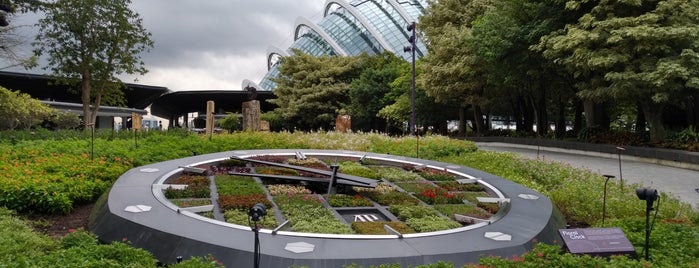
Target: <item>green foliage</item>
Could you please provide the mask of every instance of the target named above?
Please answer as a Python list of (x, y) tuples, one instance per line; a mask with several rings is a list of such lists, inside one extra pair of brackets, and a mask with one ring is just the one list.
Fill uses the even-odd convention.
[(237, 131), (242, 130), (241, 116), (239, 114), (235, 113), (228, 113), (225, 117), (216, 121), (216, 124), (230, 133)]
[(361, 194), (366, 196), (372, 200), (373, 200), (381, 205), (416, 205), (420, 202), (418, 200), (409, 194), (404, 192), (393, 191), (391, 192), (362, 192)]
[(651, 265), (645, 261), (638, 261), (622, 256), (614, 256), (609, 259), (598, 257), (592, 257), (588, 255), (575, 255), (563, 252), (559, 245), (548, 245), (539, 243), (532, 251), (521, 256), (499, 257), (489, 257), (481, 258), (478, 264), (473, 264), (464, 266), (468, 268), (483, 267), (542, 267), (626, 267), (648, 267)]
[(407, 192), (412, 193), (420, 193), (426, 190), (437, 188), (435, 186), (428, 182), (422, 181), (418, 181), (416, 182), (398, 182), (394, 184)]
[(169, 266), (167, 267), (174, 268), (225, 268), (225, 266), (219, 261), (215, 259), (212, 255), (209, 255), (205, 257), (201, 257), (195, 256), (189, 259)]
[(328, 203), (329, 201), (330, 206), (335, 207), (370, 207), (374, 205), (371, 201), (360, 195), (333, 194), (329, 198)]
[[(0, 170), (5, 171), (0, 177), (0, 184), (5, 191), (0, 198), (17, 195), (13, 189), (25, 189), (27, 200), (48, 200), (44, 193), (57, 193), (81, 202), (89, 202), (105, 191), (113, 181), (136, 163), (144, 164), (192, 155), (191, 148), (197, 148), (199, 154), (224, 150), (260, 148), (314, 148), (370, 151), (374, 148), (381, 148), (392, 139), (399, 145), (402, 139), (373, 134), (302, 133), (255, 133), (214, 135), (213, 140), (184, 133), (162, 133), (144, 134), (137, 148), (133, 144), (133, 137), (115, 135), (113, 139), (106, 139), (112, 134), (96, 132), (96, 158), (91, 162), (87, 149), (86, 136), (81, 132), (60, 131), (54, 134), (59, 139), (41, 140), (24, 132), (0, 132)], [(556, 163), (520, 159), (513, 154), (476, 151), (441, 157), (434, 160), (467, 166), (497, 175), (534, 189), (551, 198), (555, 205), (572, 221), (581, 221), (600, 227), (600, 213), (603, 178), (598, 174)], [(687, 204), (681, 204), (675, 199), (661, 195), (662, 204), (652, 237), (651, 256), (666, 256), (657, 258), (657, 266), (684, 266), (695, 267), (698, 261), (695, 242), (699, 217)], [(34, 263), (60, 248), (60, 244), (44, 236), (35, 234), (9, 211), (0, 209), (0, 264)], [(624, 185), (623, 189), (613, 180), (608, 186), (606, 226), (621, 226), (637, 250), (642, 244), (643, 231), (640, 220), (643, 216), (644, 204), (637, 201), (634, 191), (636, 185)], [(405, 203), (417, 204), (418, 200), (407, 194), (399, 192), (388, 184), (382, 183), (375, 189), (352, 188), (359, 194), (385, 205)], [(297, 214), (305, 213), (301, 206), (310, 204), (322, 209), (320, 198), (316, 195), (296, 198), (274, 197), (279, 206), (295, 204)], [(574, 258), (585, 258), (578, 256), (557, 257), (549, 266), (587, 263)], [(601, 267), (628, 266), (627, 260), (613, 259), (604, 264), (594, 261)], [(439, 229), (429, 225), (429, 220), (413, 222), (419, 231)], [(438, 204), (436, 208), (444, 214), (449, 214), (458, 208), (444, 208)], [(313, 223), (303, 223), (297, 227), (312, 230)], [(39, 211), (36, 206), (26, 207), (24, 211), (33, 212)], [(52, 184), (44, 179), (66, 177)], [(16, 135), (15, 145), (9, 140), (11, 135)], [(634, 268), (640, 266), (644, 262), (632, 262)], [(48, 135), (48, 132), (38, 132), (34, 135)], [(383, 146), (375, 146), (374, 141), (378, 141)], [(52, 207), (63, 208), (54, 203)], [(80, 252), (89, 255), (93, 252)]]
[(429, 216), (437, 216), (438, 212), (432, 208), (426, 206), (418, 205), (394, 205), (389, 208), (390, 212), (397, 216), (400, 220), (404, 221), (411, 218), (421, 218)]
[(383, 178), (391, 182), (415, 182), (424, 180), (417, 174), (412, 172), (406, 171), (400, 168), (394, 167), (388, 167), (381, 166), (372, 168)]
[(337, 234), (350, 234), (354, 233), (349, 226), (335, 218), (329, 210), (321, 206), (309, 205), (290, 204), (283, 206), (284, 215), (291, 223), (291, 227), (293, 231), (298, 232)]
[(79, 116), (75, 113), (71, 112), (55, 112), (46, 120), (49, 125), (53, 126), (53, 130), (60, 129), (77, 129), (80, 125), (80, 120)]
[(265, 194), (264, 190), (261, 185), (257, 184), (252, 177), (237, 176), (225, 175), (218, 175), (214, 177), (217, 189), (219, 195), (235, 195), (237, 196), (255, 194)]
[(377, 180), (381, 178), (379, 174), (373, 170), (357, 162), (347, 161), (340, 163), (339, 172), (341, 173), (372, 179), (377, 179)]
[(366, 56), (339, 57), (335, 56), (325, 56), (317, 57), (306, 54), (296, 49), (292, 55), (284, 58), (279, 68), (279, 76), (275, 80), (277, 86), (274, 92), (277, 98), (270, 101), (279, 107), (274, 111), (279, 113), (286, 122), (294, 122), (294, 127), (303, 130), (332, 129), (336, 117), (339, 111), (348, 104), (350, 87), (350, 83), (357, 77), (362, 70)]
[(171, 199), (194, 198), (206, 198), (210, 197), (209, 179), (207, 177), (203, 176), (181, 175), (181, 176), (169, 182), (171, 184), (181, 184), (188, 185), (183, 189), (178, 189), (171, 187), (169, 187), (163, 191), (166, 198)]
[(97, 245), (98, 243), (97, 239), (95, 235), (83, 230), (68, 230), (71, 232), (67, 236), (63, 237), (60, 242), (63, 249), (66, 249), (74, 247), (88, 247)]
[(211, 200), (207, 198), (201, 199), (203, 198), (187, 198), (185, 199), (170, 199), (169, 201), (173, 203), (175, 205), (182, 208), (193, 207), (209, 205), (211, 205)]
[(400, 222), (388, 222), (379, 221), (375, 222), (353, 222), (351, 226), (358, 234), (364, 234), (383, 235), (390, 234), (384, 229), (384, 225), (387, 225), (402, 234), (416, 233), (414, 230), (404, 223)]
[(438, 186), (445, 189), (449, 191), (473, 191), (471, 192), (483, 191), (485, 190), (484, 186), (478, 183), (468, 183), (462, 184), (455, 181), (439, 181), (435, 182)]
[(38, 21), (39, 32), (33, 45), (38, 55), (46, 55), (48, 62), (45, 68), (50, 70), (60, 83), (77, 86), (81, 92), (81, 99), (83, 103), (84, 123), (86, 127), (95, 121), (97, 108), (102, 104), (115, 105), (123, 103), (123, 91), (117, 76), (123, 74), (143, 74), (147, 72), (139, 54), (150, 49), (153, 45), (149, 34), (143, 27), (141, 18), (128, 7), (131, 1), (87, 0), (56, 0), (43, 9), (45, 16)]
[(422, 176), (424, 178), (430, 181), (453, 181), (455, 180), (455, 176), (449, 173), (445, 170), (437, 170), (429, 168), (424, 168), (422, 169), (417, 169), (415, 172)]
[(486, 219), (491, 218), (492, 214), (485, 210), (479, 207), (473, 205), (467, 204), (438, 204), (433, 207), (442, 214), (454, 219), (454, 214), (458, 214), (482, 219)]
[[(250, 226), (249, 216), (248, 213), (248, 209), (230, 209), (225, 211), (224, 216), (225, 221), (227, 222), (245, 226)], [(275, 218), (273, 213), (270, 214), (262, 218), (262, 219), (259, 223), (263, 228), (272, 229), (278, 226), (279, 224)]]
[(414, 229), (417, 232), (432, 232), (436, 231), (447, 230), (457, 228), (462, 226), (459, 223), (443, 217), (439, 216), (427, 216), (419, 218), (410, 218), (405, 221), (407, 225)]
[(58, 245), (55, 241), (44, 235), (32, 231), (31, 227), (25, 222), (19, 219), (14, 211), (9, 210), (0, 206), (0, 266), (11, 266), (20, 263), (28, 263), (38, 256), (41, 256), (47, 253), (58, 249)]
[(38, 100), (34, 99), (29, 95), (18, 91), (12, 91), (1, 86), (0, 87), (0, 130), (11, 130), (19, 128), (28, 129), (38, 124), (43, 120), (49, 117), (54, 111), (49, 106), (42, 103)]

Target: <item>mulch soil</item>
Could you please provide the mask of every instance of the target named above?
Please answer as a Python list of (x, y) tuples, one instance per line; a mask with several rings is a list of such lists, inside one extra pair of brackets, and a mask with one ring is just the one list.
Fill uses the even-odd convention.
[(52, 237), (58, 238), (63, 237), (68, 234), (72, 230), (82, 229), (87, 230), (88, 228), (89, 214), (90, 216), (94, 204), (85, 204), (77, 206), (67, 215), (46, 215), (36, 214), (26, 215), (26, 217), (31, 223), (33, 228), (37, 231)]

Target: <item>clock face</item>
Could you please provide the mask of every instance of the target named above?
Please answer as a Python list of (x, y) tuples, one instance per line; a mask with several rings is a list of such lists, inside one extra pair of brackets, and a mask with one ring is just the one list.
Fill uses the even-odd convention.
[[(246, 157), (234, 156), (224, 161), (204, 164), (193, 168), (202, 171), (197, 180), (193, 179), (194, 174), (185, 173), (180, 177), (172, 178), (176, 185), (182, 177), (187, 181), (207, 181), (215, 186), (216, 193), (197, 197), (201, 199), (212, 199), (211, 213), (204, 211), (199, 214), (221, 221), (247, 226), (250, 220), (245, 214), (254, 204), (262, 204), (271, 212), (264, 218), (256, 217), (262, 228), (273, 229), (280, 224), (289, 221), (282, 230), (292, 232), (331, 234), (392, 235), (397, 231), (402, 234), (424, 233), (454, 229), (488, 221), (500, 209), (496, 203), (479, 202), (477, 198), (494, 198), (478, 180), (454, 171), (449, 168), (363, 156), (333, 155), (309, 155), (297, 154), (281, 154), (257, 155)], [(171, 197), (190, 196), (186, 191), (197, 191), (194, 184), (181, 189), (166, 190), (166, 196), (174, 203), (181, 202)], [(393, 230), (386, 229), (383, 225), (392, 226)], [(202, 186), (207, 183), (196, 182)]]
[(251, 264), (253, 233), (259, 236), (263, 258), (268, 258), (271, 267), (288, 267), (292, 265), (306, 265), (313, 268), (319, 262), (336, 268), (349, 263), (376, 265), (390, 263), (420, 265), (424, 259), (441, 260), (458, 264), (475, 263), (482, 255), (497, 255), (504, 251), (522, 255), (537, 242), (556, 243), (558, 230), (565, 226), (563, 218), (547, 198), (532, 190), (502, 178), (462, 166), (428, 160), (361, 152), (317, 150), (251, 150), (224, 152), (172, 160), (136, 168), (125, 173), (116, 181), (104, 203), (96, 204), (97, 215), (90, 229), (105, 242), (120, 241), (127, 236), (131, 245), (149, 250), (159, 259), (167, 262), (173, 253), (189, 256), (211, 253), (227, 264)]

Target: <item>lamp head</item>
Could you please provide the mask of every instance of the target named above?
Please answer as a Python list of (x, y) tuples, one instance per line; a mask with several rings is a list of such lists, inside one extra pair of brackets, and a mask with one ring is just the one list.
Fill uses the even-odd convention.
[(256, 222), (260, 221), (261, 217), (264, 217), (266, 214), (266, 209), (263, 203), (258, 203), (251, 207), (248, 213), (248, 215), (251, 221)]
[(637, 197), (641, 200), (645, 200), (648, 202), (654, 202), (658, 197), (658, 193), (656, 189), (644, 188), (637, 188), (636, 191)]
[(416, 25), (415, 26), (415, 22), (412, 22), (406, 26), (407, 31), (412, 31), (414, 30)]

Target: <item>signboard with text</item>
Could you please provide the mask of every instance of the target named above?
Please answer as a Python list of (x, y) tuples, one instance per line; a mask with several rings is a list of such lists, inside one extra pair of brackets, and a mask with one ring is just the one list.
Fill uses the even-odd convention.
[(563, 241), (568, 252), (575, 254), (584, 254), (598, 256), (627, 255), (635, 256), (636, 252), (633, 246), (620, 228), (614, 227), (612, 228), (595, 228), (573, 229), (560, 229), (559, 233)]

